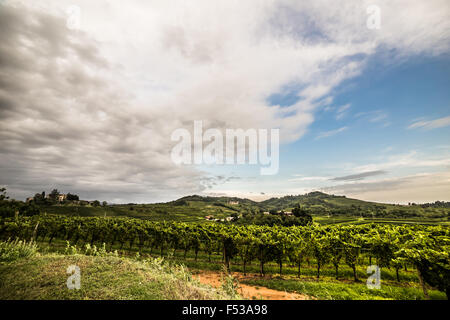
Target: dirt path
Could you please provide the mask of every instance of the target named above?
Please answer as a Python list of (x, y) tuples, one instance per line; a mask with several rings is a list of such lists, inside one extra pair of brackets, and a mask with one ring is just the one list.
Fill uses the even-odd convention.
[[(238, 293), (245, 299), (253, 299), (276, 300), (308, 300), (312, 298), (308, 296), (300, 294), (292, 293), (270, 289), (265, 287), (247, 285), (241, 283), (241, 280), (250, 279), (254, 277), (253, 275), (245, 276), (239, 273), (234, 273), (232, 274), (239, 282)], [(210, 285), (217, 288), (221, 286), (222, 282), (222, 273), (216, 272), (202, 272), (193, 276), (201, 282), (201, 283)]]

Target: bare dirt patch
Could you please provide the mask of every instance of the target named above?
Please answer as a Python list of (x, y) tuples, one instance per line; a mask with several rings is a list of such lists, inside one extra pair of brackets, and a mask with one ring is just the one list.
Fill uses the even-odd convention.
[[(232, 273), (233, 277), (239, 281), (238, 293), (245, 299), (252, 299), (275, 300), (309, 300), (313, 298), (306, 295), (275, 290), (264, 287), (247, 285), (241, 283), (241, 281), (251, 279), (255, 277), (255, 275), (249, 275), (245, 276), (240, 273)], [(223, 274), (219, 272), (211, 272), (207, 271), (209, 272), (204, 272), (194, 275), (194, 278), (198, 279), (201, 283), (209, 285), (216, 288), (220, 287), (222, 283)]]

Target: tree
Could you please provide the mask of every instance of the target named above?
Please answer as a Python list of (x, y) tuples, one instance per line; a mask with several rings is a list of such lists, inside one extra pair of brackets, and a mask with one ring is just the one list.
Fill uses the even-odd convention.
[(303, 217), (308, 215), (308, 211), (303, 207), (300, 207), (300, 205), (297, 205), (297, 207), (293, 208), (292, 213), (295, 217)]
[(0, 217), (14, 217), (16, 211), (14, 207), (12, 202), (8, 201), (9, 197), (6, 194), (6, 188), (0, 188)]
[(45, 191), (42, 191), (42, 193), (36, 193), (33, 198), (33, 200), (36, 205), (43, 205), (47, 204), (47, 199), (45, 197)]
[(5, 195), (7, 194), (6, 192), (6, 188), (2, 187), (1, 189), (0, 187), (0, 201), (7, 200), (9, 199), (9, 196)]
[(95, 207), (100, 206), (100, 202), (98, 200), (94, 200), (92, 203), (93, 206)]
[(102, 204), (103, 207), (106, 207), (107, 206), (107, 202), (105, 201), (103, 201)]
[(4, 188), (0, 188), (0, 217), (10, 217), (27, 216), (31, 216), (40, 214), (39, 208), (34, 205), (35, 204), (29, 203), (25, 203), (21, 201), (12, 200), (11, 201), (7, 195), (6, 188), (2, 187)]
[(53, 189), (49, 195), (49, 199), (53, 201), (57, 201), (58, 197), (60, 194), (58, 190), (57, 189)]
[(313, 221), (312, 217), (304, 207), (301, 207), (298, 203), (297, 207), (293, 208), (292, 213), (297, 219), (297, 220), (302, 221), (297, 224), (301, 225), (307, 225), (312, 223)]
[(68, 193), (66, 199), (70, 201), (77, 201), (79, 200), (79, 196), (75, 194)]
[(27, 203), (19, 205), (19, 214), (22, 216), (30, 216), (39, 215), (40, 213), (39, 207), (38, 207), (32, 203)]

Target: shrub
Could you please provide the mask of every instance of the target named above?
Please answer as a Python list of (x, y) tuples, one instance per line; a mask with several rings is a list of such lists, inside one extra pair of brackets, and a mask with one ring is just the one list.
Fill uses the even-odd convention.
[(117, 249), (113, 252), (108, 252), (106, 249), (106, 245), (104, 242), (100, 248), (99, 247), (98, 249), (96, 245), (90, 246), (92, 245), (86, 243), (84, 251), (83, 248), (79, 248), (75, 245), (71, 245), (69, 241), (66, 241), (66, 247), (64, 253), (67, 255), (73, 255), (80, 254), (90, 256), (97, 256), (104, 257), (113, 256), (117, 257), (118, 255)]
[(31, 241), (29, 242), (16, 240), (12, 241), (9, 240), (5, 242), (0, 242), (0, 263), (11, 262), (17, 260), (21, 258), (25, 258), (30, 257), (35, 255), (37, 251), (37, 247), (35, 243)]
[(230, 274), (228, 273), (226, 268), (224, 266), (223, 270), (222, 283), (221, 288), (225, 294), (229, 296), (233, 299), (239, 299), (240, 297), (237, 291), (237, 290), (239, 286), (239, 281)]

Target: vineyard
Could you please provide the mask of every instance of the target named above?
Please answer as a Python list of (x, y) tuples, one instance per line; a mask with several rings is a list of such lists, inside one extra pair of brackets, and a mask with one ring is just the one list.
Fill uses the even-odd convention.
[(295, 266), (300, 277), (303, 263), (313, 261), (316, 267), (316, 278), (320, 277), (322, 268), (327, 265), (334, 268), (337, 280), (341, 266), (349, 266), (353, 272), (354, 281), (358, 281), (356, 269), (365, 259), (381, 268), (394, 268), (399, 282), (398, 271), (406, 265), (414, 267), (422, 284), (426, 283), (448, 295), (450, 286), (450, 267), (449, 263), (450, 233), (446, 226), (401, 226), (376, 224), (356, 226), (319, 226), (293, 227), (241, 226), (217, 224), (190, 224), (175, 222), (155, 222), (130, 218), (66, 217), (49, 215), (28, 217), (6, 218), (0, 219), (0, 237), (5, 240), (17, 238), (52, 243), (55, 239), (68, 241), (73, 245), (107, 245), (110, 250), (114, 246), (122, 250), (136, 249), (139, 253), (145, 250), (162, 255), (168, 251), (182, 251), (185, 257), (188, 252), (192, 252), (196, 260), (200, 252), (210, 259), (213, 254), (220, 254), (225, 268), (229, 271), (233, 262), (239, 260), (242, 264), (245, 275), (247, 265), (253, 262), (258, 263), (260, 275), (265, 275), (265, 265), (270, 262), (277, 263), (280, 276), (285, 265)]

